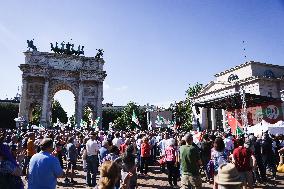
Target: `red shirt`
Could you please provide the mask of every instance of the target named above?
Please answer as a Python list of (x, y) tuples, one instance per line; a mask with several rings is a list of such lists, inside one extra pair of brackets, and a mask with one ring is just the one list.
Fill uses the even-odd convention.
[(251, 171), (252, 169), (251, 165), (250, 164), (251, 157), (253, 154), (251, 150), (242, 146), (238, 146), (233, 152), (233, 156), (235, 160), (235, 165), (238, 171), (241, 172)]
[(125, 142), (124, 144), (120, 145), (120, 153), (123, 154), (126, 150), (128, 146)]
[(149, 157), (150, 155), (150, 147), (149, 143), (142, 143), (141, 146), (141, 157)]

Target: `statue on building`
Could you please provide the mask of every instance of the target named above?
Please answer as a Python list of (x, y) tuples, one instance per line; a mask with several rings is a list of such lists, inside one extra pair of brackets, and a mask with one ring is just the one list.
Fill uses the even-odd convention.
[(96, 60), (98, 60), (102, 58), (103, 56), (104, 50), (102, 49), (95, 49), (98, 51), (95, 57)]
[(69, 41), (66, 45), (64, 41), (61, 44), (61, 48), (58, 47), (58, 42), (56, 42), (55, 48), (53, 44), (54, 43), (50, 43), (51, 47), (51, 51), (52, 51), (57, 54), (60, 54), (75, 55), (77, 56), (84, 55), (84, 46), (81, 47), (81, 45), (78, 46), (78, 51), (74, 50), (74, 44), (69, 43)]
[(31, 40), (27, 40), (28, 48), (27, 46), (29, 52), (32, 48), (33, 51), (37, 51), (37, 47), (35, 46), (33, 42), (34, 40), (35, 39)]

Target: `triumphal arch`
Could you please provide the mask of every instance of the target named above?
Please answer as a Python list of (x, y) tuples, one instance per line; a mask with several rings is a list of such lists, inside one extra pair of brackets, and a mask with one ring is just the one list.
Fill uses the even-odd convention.
[(55, 46), (51, 43), (51, 49), (54, 53), (44, 52), (39, 52), (33, 44), (33, 41), (28, 41), (29, 51), (24, 52), (25, 58), (25, 63), (20, 65), (19, 67), (22, 72), (22, 93), (20, 105), (19, 117), (23, 117), (25, 120), (29, 121), (33, 106), (38, 105), (41, 107), (41, 114), (40, 123), (45, 127), (49, 127), (51, 124), (51, 116), (52, 100), (56, 92), (63, 90), (69, 90), (75, 95), (75, 111), (76, 125), (79, 126), (83, 115), (83, 111), (85, 107), (89, 107), (92, 111), (92, 119), (94, 120), (98, 117), (102, 117), (103, 86), (103, 82), (107, 74), (103, 69), (104, 61), (102, 57), (103, 53), (103, 49), (99, 49), (97, 55), (94, 57), (86, 57), (81, 55), (84, 54), (83, 47), (78, 46), (78, 50), (74, 50), (74, 44), (66, 43), (62, 42), (59, 48), (57, 41)]

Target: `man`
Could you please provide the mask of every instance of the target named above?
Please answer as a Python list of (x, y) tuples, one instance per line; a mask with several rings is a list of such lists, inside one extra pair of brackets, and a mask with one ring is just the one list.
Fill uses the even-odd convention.
[(86, 180), (87, 185), (91, 187), (94, 186), (96, 186), (96, 176), (98, 169), (99, 164), (98, 161), (98, 153), (101, 146), (99, 142), (96, 139), (96, 134), (95, 132), (91, 132), (90, 135), (90, 139), (87, 141), (86, 146), (86, 155), (87, 153), (86, 160), (86, 167), (87, 171)]
[(27, 134), (28, 136), (28, 138), (26, 148), (26, 154), (25, 161), (23, 169), (27, 174), (28, 176), (28, 170), (29, 170), (28, 166), (31, 158), (36, 152), (34, 141), (35, 141), (35, 134), (32, 132), (31, 132)]
[[(253, 187), (253, 177), (252, 172), (253, 166), (254, 168), (256, 164), (256, 160), (254, 156), (252, 151), (249, 148), (251, 145), (249, 140), (247, 140), (244, 146), (244, 139), (239, 139), (239, 143), (238, 141), (239, 146), (233, 151), (233, 161), (238, 171), (244, 185), (244, 187), (248, 186), (248, 188), (252, 189)], [(251, 158), (253, 163), (251, 164)]]
[(74, 143), (74, 138), (70, 137), (69, 137), (67, 141), (68, 143), (66, 147), (67, 159), (67, 164), (66, 175), (65, 180), (64, 180), (66, 184), (70, 182), (67, 176), (69, 175), (69, 169), (71, 169), (71, 173), (70, 176), (72, 185), (78, 183), (73, 179), (75, 174), (76, 164), (78, 153), (77, 149)]
[(46, 139), (43, 139), (41, 143), (40, 142), (41, 151), (33, 156), (30, 161), (29, 166), (28, 187), (30, 189), (55, 189), (56, 187), (57, 178), (62, 176), (63, 175), (63, 171), (61, 167), (58, 159), (52, 155), (51, 154), (53, 150), (53, 143), (52, 139), (48, 138), (44, 138)]
[(103, 159), (108, 155), (106, 154), (110, 154), (109, 153), (108, 147), (109, 149), (108, 141), (104, 140), (103, 142), (102, 140), (102, 146), (99, 150), (99, 156), (100, 164), (102, 164), (103, 163)]
[(120, 134), (118, 131), (116, 134), (115, 132), (115, 137), (112, 141), (112, 144), (118, 147), (119, 149), (120, 147), (123, 143), (122, 138), (121, 140)]
[(202, 164), (198, 148), (197, 147), (193, 145), (193, 138), (191, 134), (186, 134), (184, 138), (186, 142), (186, 145), (181, 146), (180, 149), (180, 158), (182, 175), (181, 178), (181, 189), (187, 189), (191, 188), (195, 189), (199, 189), (202, 187), (202, 183), (199, 172), (199, 168)]

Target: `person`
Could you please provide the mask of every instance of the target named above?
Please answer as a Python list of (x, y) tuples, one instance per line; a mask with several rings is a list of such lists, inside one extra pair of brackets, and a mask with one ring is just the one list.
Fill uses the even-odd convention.
[(56, 188), (57, 178), (62, 176), (63, 175), (63, 171), (60, 165), (58, 158), (55, 157), (51, 154), (53, 150), (53, 142), (51, 138), (44, 138), (40, 144), (41, 150), (40, 152), (32, 156), (32, 157), (29, 164), (28, 187), (30, 189), (37, 189), (41, 188), (48, 189), (54, 189)]
[(212, 142), (209, 139), (209, 138), (208, 134), (204, 134), (202, 143), (201, 144), (201, 156), (203, 167), (203, 169), (206, 175), (206, 181), (208, 182), (210, 180), (210, 176), (208, 170), (207, 172), (207, 167), (206, 167), (209, 162), (209, 161), (211, 157)]
[(108, 153), (109, 155), (109, 149), (108, 151), (109, 146), (108, 145), (108, 141), (104, 140), (103, 142), (102, 140), (102, 146), (99, 150), (99, 160), (100, 164), (102, 164), (103, 160), (107, 155)]
[[(219, 137), (217, 137), (214, 142), (213, 147), (211, 151), (211, 160), (213, 161), (214, 167), (214, 175), (215, 177), (218, 173), (218, 169), (222, 164), (227, 162), (228, 160), (228, 156), (225, 150), (225, 145), (223, 139)], [(217, 189), (217, 184), (214, 178), (214, 188)]]
[(275, 154), (273, 150), (273, 144), (272, 146), (273, 141), (272, 140), (266, 132), (263, 136), (262, 145), (262, 149), (261, 147), (262, 153), (262, 157), (265, 169), (268, 166), (271, 170), (273, 179), (276, 180), (276, 162), (276, 158)]
[(120, 145), (120, 154), (123, 154), (126, 150), (131, 141), (129, 138), (126, 138), (125, 142), (124, 143)]
[[(238, 146), (233, 152), (233, 161), (239, 173), (243, 183), (245, 189), (248, 185), (248, 188), (252, 189), (253, 187), (253, 176), (252, 171), (256, 164), (256, 160), (251, 150), (249, 149), (250, 143), (248, 140), (244, 146), (244, 139), (239, 139)], [(252, 166), (251, 163), (251, 158), (252, 160)]]
[(180, 158), (182, 175), (181, 178), (181, 189), (188, 189), (191, 187), (194, 189), (200, 189), (202, 186), (202, 182), (200, 177), (199, 168), (202, 164), (200, 156), (199, 149), (196, 147), (192, 145), (193, 141), (193, 136), (190, 134), (186, 134), (184, 138), (186, 142), (186, 145), (181, 146), (180, 149)]
[(26, 155), (24, 167), (23, 169), (25, 170), (23, 171), (27, 173), (28, 176), (28, 172), (29, 168), (28, 166), (31, 158), (36, 152), (35, 143), (34, 145), (35, 138), (35, 134), (33, 132), (29, 132), (31, 133), (28, 133), (28, 137), (26, 149)]
[(175, 146), (175, 139), (172, 138), (167, 141), (168, 142), (167, 146), (165, 150), (165, 157), (168, 173), (168, 181), (171, 187), (172, 186), (174, 185), (176, 188), (177, 184), (178, 171), (177, 164), (177, 150)]
[[(22, 181), (20, 176), (22, 175), (22, 170), (18, 164), (17, 163), (10, 151), (9, 146), (4, 144), (3, 143), (2, 139), (3, 139), (2, 133), (0, 136), (0, 188), (11, 189), (23, 189), (24, 185)], [(18, 161), (20, 161), (24, 158), (24, 154), (22, 154), (18, 156), (19, 157)]]
[[(78, 153), (76, 146), (74, 144), (74, 139), (73, 137), (69, 137), (67, 141), (68, 143), (66, 147), (67, 161), (67, 163), (66, 176), (64, 181), (66, 185), (67, 184), (70, 183), (75, 184), (78, 182), (74, 180), (75, 171), (76, 167), (76, 164)], [(71, 169), (71, 174), (69, 174), (69, 170)], [(68, 179), (68, 175), (69, 175), (71, 180)]]
[(121, 140), (120, 134), (118, 131), (116, 134), (115, 132), (115, 137), (112, 141), (112, 144), (118, 147), (119, 149), (120, 147), (123, 143), (122, 138)]
[(87, 171), (86, 180), (87, 185), (91, 187), (96, 185), (96, 175), (98, 171), (98, 165), (99, 167), (98, 160), (98, 154), (100, 147), (101, 147), (99, 143), (96, 139), (96, 134), (95, 132), (91, 132), (90, 135), (90, 139), (87, 141), (86, 146), (86, 167)]
[(133, 145), (131, 143), (127, 148), (125, 152), (122, 156), (122, 177), (129, 173), (129, 171), (132, 175), (132, 176), (129, 182), (129, 189), (135, 189), (137, 185), (137, 181), (136, 164), (136, 160), (135, 162), (136, 156), (134, 154), (135, 149)]
[[(97, 189), (111, 189), (115, 188), (116, 183), (118, 182), (121, 177), (121, 171), (119, 166), (116, 162), (110, 161), (105, 161), (102, 165), (100, 171), (100, 177), (98, 183), (98, 185), (94, 188)], [(129, 181), (129, 179), (133, 176), (131, 175), (133, 174), (129, 173), (127, 174), (126, 174), (122, 184), (119, 188), (122, 189), (128, 189)]]
[(241, 179), (237, 170), (234, 164), (230, 163), (223, 163), (218, 169), (218, 174), (216, 177), (216, 182), (218, 185), (218, 189), (241, 189), (242, 183)]
[(151, 150), (150, 146), (148, 142), (148, 138), (146, 137), (144, 137), (142, 141), (143, 141), (141, 145), (141, 163), (140, 172), (141, 174), (145, 174), (147, 177), (149, 162), (150, 154), (150, 150)]

